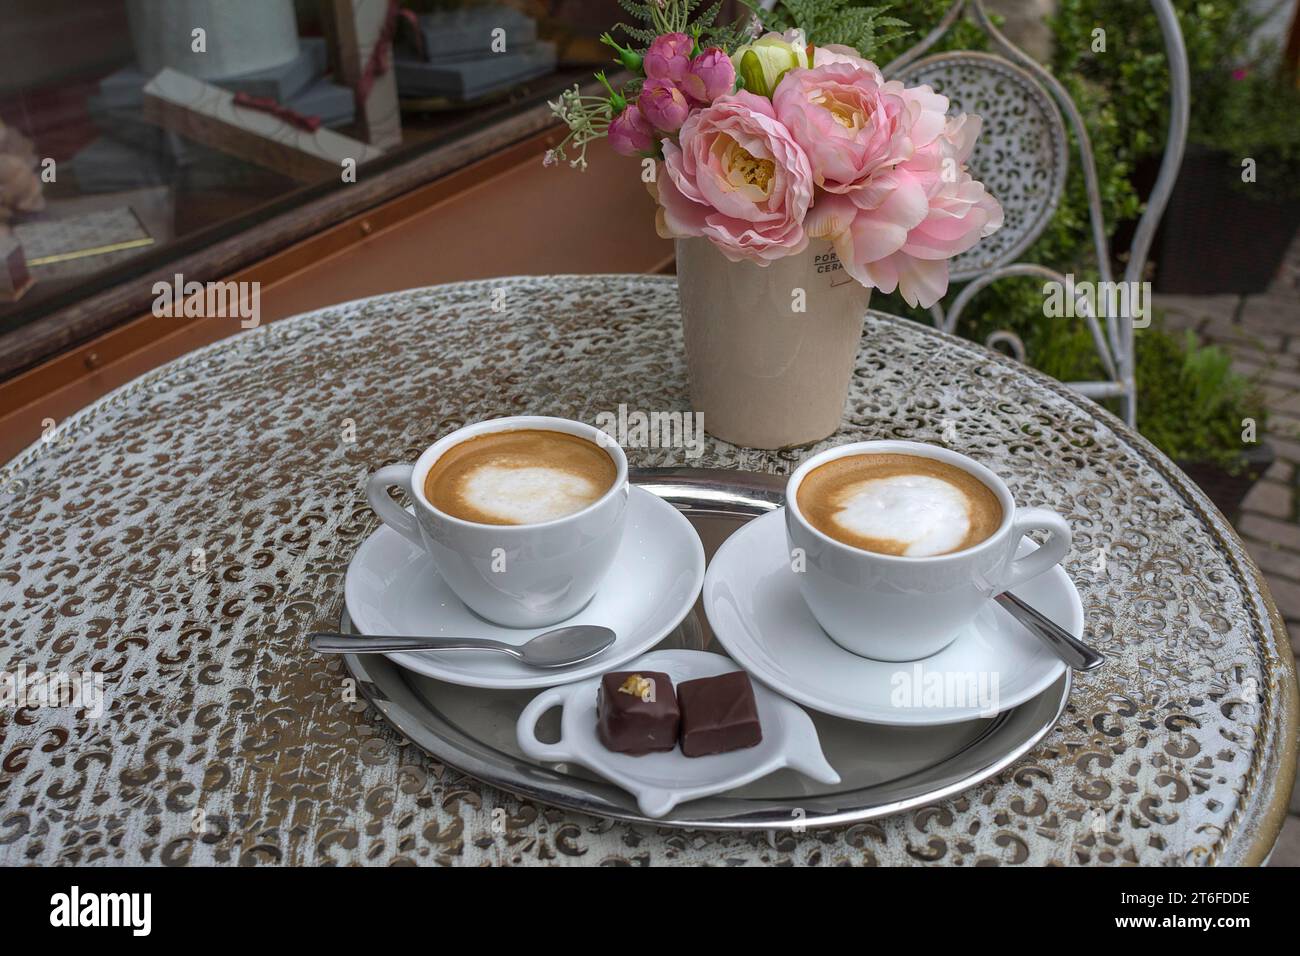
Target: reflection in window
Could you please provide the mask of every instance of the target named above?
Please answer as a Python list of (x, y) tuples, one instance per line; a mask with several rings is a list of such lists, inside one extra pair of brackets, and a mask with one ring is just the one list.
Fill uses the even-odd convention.
[(557, 93), (609, 59), (597, 37), (620, 16), (615, 0), (486, 0), (477, 3), (422, 0), (120, 0), (90, 4), (75, 0), (11, 0), (0, 40), (0, 62), (6, 63), (0, 101), (0, 333), (112, 283), (166, 272), (167, 260), (254, 225), (271, 210), (364, 177), (366, 165), (388, 156), (437, 147)]

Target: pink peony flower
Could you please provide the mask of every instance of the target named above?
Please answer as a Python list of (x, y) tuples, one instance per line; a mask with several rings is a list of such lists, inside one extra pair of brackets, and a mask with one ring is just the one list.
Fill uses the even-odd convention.
[(651, 44), (643, 60), (644, 71), (647, 78), (667, 80), (679, 84), (686, 76), (690, 63), (694, 42), (692, 38), (682, 33), (670, 33), (657, 36)]
[(793, 70), (785, 76), (773, 95), (774, 112), (809, 156), (817, 184), (830, 192), (847, 193), (868, 183), (873, 175), (909, 159), (917, 147), (930, 143), (943, 131), (948, 100), (923, 86), (908, 91), (899, 82), (884, 84), (878, 70), (866, 60), (861, 67), (849, 62), (834, 62), (809, 69)]
[(744, 91), (717, 98), (712, 105), (694, 112), (680, 129), (680, 145), (664, 141), (664, 157), (656, 183), (659, 210), (657, 224), (660, 235), (669, 238), (707, 236), (732, 262), (747, 259), (763, 266), (771, 260), (803, 251), (809, 241), (802, 225), (813, 197), (812, 173), (806, 155), (777, 119), (768, 99)]
[(828, 45), (815, 47), (814, 52), (813, 66), (818, 67), (836, 63), (853, 65), (858, 68), (871, 72), (883, 83), (880, 72), (874, 63), (861, 57), (855, 49), (842, 45), (830, 44)]
[(888, 293), (898, 290), (910, 305), (928, 308), (947, 293), (950, 260), (1002, 226), (1003, 214), (999, 203), (970, 175), (966, 165), (981, 126), (977, 118), (963, 115), (948, 121), (941, 135), (914, 152), (910, 158), (894, 168), (873, 177), (870, 183), (844, 194), (820, 193), (805, 225), (811, 237), (831, 239), (846, 270), (862, 284)]
[(621, 155), (632, 156), (652, 151), (654, 143), (654, 129), (644, 117), (636, 104), (628, 104), (609, 125), (608, 136), (612, 148)]
[(904, 171), (891, 170), (880, 175), (872, 187), (851, 198), (842, 194), (819, 193), (805, 225), (811, 237), (830, 239), (844, 268), (863, 285), (889, 292), (894, 288), (871, 271), (871, 265), (897, 253), (906, 243), (909, 232), (920, 225), (928, 214), (928, 204), (924, 190), (915, 178)]
[(692, 60), (688, 72), (682, 81), (682, 87), (690, 98), (701, 104), (712, 103), (717, 97), (732, 92), (735, 84), (735, 69), (730, 59), (724, 51), (717, 47), (710, 47)]
[(1003, 212), (1000, 205), (970, 173), (966, 165), (977, 139), (981, 123), (980, 118), (963, 114), (950, 120), (942, 136), (920, 150), (905, 166), (919, 180), (926, 193), (929, 207), (925, 219), (910, 231), (901, 253), (919, 260), (936, 261), (944, 260), (944, 286), (946, 290), (946, 261), (973, 247), (979, 240), (998, 230), (1003, 225)]
[(647, 79), (638, 98), (637, 104), (643, 117), (655, 128), (667, 132), (674, 132), (680, 128), (690, 112), (690, 104), (685, 94), (671, 81), (664, 79)]

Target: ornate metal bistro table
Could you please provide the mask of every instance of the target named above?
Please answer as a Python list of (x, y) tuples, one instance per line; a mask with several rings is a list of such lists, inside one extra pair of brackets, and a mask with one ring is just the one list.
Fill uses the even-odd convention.
[[(154, 371), (81, 412), (0, 471), (0, 671), (100, 673), (106, 698), (100, 718), (72, 708), (6, 707), (0, 714), (0, 863), (295, 863), (1177, 864), (1254, 863), (1265, 858), (1283, 821), (1294, 772), (1297, 697), (1290, 645), (1259, 573), (1220, 514), (1163, 456), (1113, 417), (1046, 377), (965, 341), (878, 312), (869, 315), (843, 427), (823, 445), (886, 436), (946, 443), (1005, 475), (1021, 504), (1051, 506), (1068, 517), (1077, 537), (1066, 567), (1081, 591), (1090, 639), (1110, 657), (1106, 668), (1078, 676), (1066, 712), (1041, 743), (1013, 768), (959, 796), (882, 820), (808, 832), (684, 831), (603, 820), (520, 800), (439, 763), (392, 731), (369, 706), (343, 693), (339, 660), (310, 652), (305, 633), (337, 624), (347, 562), (377, 523), (363, 496), (364, 478), (382, 464), (412, 459), (437, 437), (469, 420), (524, 412), (593, 420), (600, 411), (688, 409), (676, 287), (670, 278), (604, 276), (502, 279), (413, 290), (322, 310), (235, 336)], [(698, 459), (679, 448), (628, 448), (633, 465), (720, 467), (786, 473), (814, 449), (763, 453), (709, 440)]]

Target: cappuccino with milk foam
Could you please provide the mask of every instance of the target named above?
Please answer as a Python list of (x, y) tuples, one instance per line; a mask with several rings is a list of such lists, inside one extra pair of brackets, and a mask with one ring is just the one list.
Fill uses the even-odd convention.
[(1003, 522), (1003, 509), (996, 494), (978, 478), (959, 467), (941, 460), (899, 453), (869, 453), (833, 459), (809, 472), (797, 490), (798, 507), (810, 525), (843, 544), (881, 554), (911, 557), (930, 557), (969, 549), (992, 535)]
[(547, 429), (521, 429), (480, 434), (451, 447), (431, 466), (424, 483), (425, 498), (436, 509), (455, 518), (477, 523), (499, 525), (526, 525), (554, 520), (584, 509), (601, 498), (612, 487), (618, 474), (615, 460), (598, 445), (579, 436)]

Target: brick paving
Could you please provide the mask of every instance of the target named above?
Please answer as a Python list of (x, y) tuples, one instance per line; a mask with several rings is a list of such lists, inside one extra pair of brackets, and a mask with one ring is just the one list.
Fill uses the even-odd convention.
[[(1203, 341), (1219, 344), (1232, 354), (1234, 367), (1258, 380), (1270, 415), (1265, 438), (1277, 452), (1277, 460), (1246, 498), (1236, 527), (1269, 582), (1270, 591), (1286, 623), (1294, 652), (1300, 654), (1300, 375), (1300, 238), (1296, 239), (1271, 287), (1263, 294), (1248, 296), (1155, 296), (1155, 307), (1164, 311), (1167, 325), (1174, 329), (1193, 328)], [(1289, 817), (1271, 858), (1271, 865), (1300, 866), (1300, 778), (1291, 798)]]

